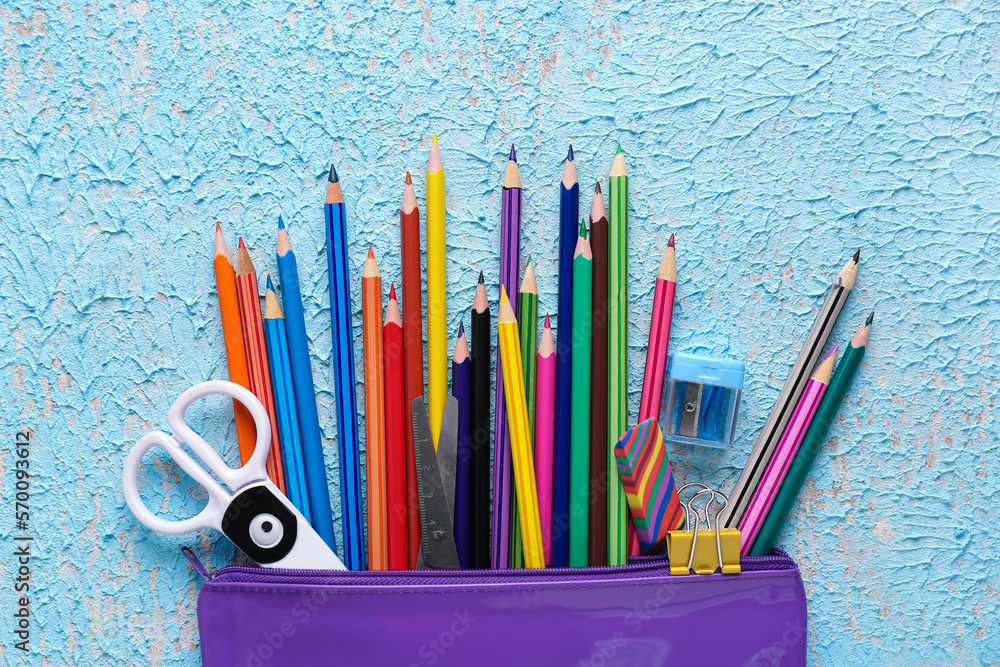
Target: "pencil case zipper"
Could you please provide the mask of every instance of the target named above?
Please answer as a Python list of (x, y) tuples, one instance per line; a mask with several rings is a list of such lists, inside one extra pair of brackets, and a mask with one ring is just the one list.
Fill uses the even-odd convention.
[[(571, 582), (583, 579), (612, 581), (630, 579), (636, 574), (669, 569), (669, 559), (664, 555), (632, 557), (627, 565), (618, 566), (565, 568), (484, 570), (337, 571), (331, 570), (296, 570), (261, 567), (228, 566), (209, 572), (189, 547), (182, 547), (182, 551), (189, 562), (209, 586), (213, 584), (225, 585), (242, 583), (257, 584), (369, 586), (465, 584), (538, 583)], [(774, 549), (770, 555), (740, 557), (741, 572), (797, 570), (798, 564), (781, 549)], [(690, 577), (699, 577), (705, 575), (686, 575)]]

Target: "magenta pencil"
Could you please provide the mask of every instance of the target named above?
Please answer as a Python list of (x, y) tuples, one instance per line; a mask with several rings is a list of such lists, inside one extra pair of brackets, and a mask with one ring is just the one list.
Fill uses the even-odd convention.
[[(515, 499), (511, 492), (512, 480), (512, 464), (501, 360), (498, 354), (496, 374), (493, 503), (491, 560), (493, 569), (504, 569), (509, 568), (511, 516), (516, 509), (513, 504)], [(517, 312), (517, 293), (519, 285), (519, 253), (522, 192), (514, 145), (511, 146), (502, 192), (500, 267), (500, 285), (507, 292), (513, 312)]]
[(809, 380), (795, 411), (759, 485), (739, 525), (741, 536), (741, 556), (748, 556), (764, 523), (791, 465), (826, 391), (831, 379), (837, 350), (836, 345), (826, 358), (819, 364)]
[(547, 313), (537, 355), (536, 380), (536, 401), (534, 430), (535, 440), (534, 461), (544, 555), (546, 565), (551, 565), (551, 520), (553, 472), (553, 442), (555, 415), (556, 357), (553, 337)]

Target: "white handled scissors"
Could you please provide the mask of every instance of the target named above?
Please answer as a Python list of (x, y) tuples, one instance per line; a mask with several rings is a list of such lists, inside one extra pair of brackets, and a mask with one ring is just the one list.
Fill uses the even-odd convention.
[[(174, 435), (153, 430), (134, 445), (125, 462), (123, 473), (123, 488), (126, 501), (133, 514), (148, 528), (165, 534), (178, 535), (211, 528), (221, 532), (258, 564), (285, 569), (347, 569), (333, 551), (319, 536), (303, 516), (269, 479), (266, 472), (266, 462), (271, 442), (270, 421), (262, 404), (249, 390), (232, 382), (208, 381), (196, 385), (182, 394), (171, 406), (167, 420)], [(255, 449), (246, 464), (239, 468), (230, 468), (213, 448), (186, 424), (183, 414), (193, 402), (209, 394), (225, 394), (241, 402), (253, 416), (256, 427)], [(139, 496), (138, 475), (144, 454), (157, 446), (162, 447), (185, 472), (208, 492), (207, 507), (193, 517), (182, 520), (165, 520), (151, 512)], [(185, 443), (201, 462), (196, 461), (184, 448)]]

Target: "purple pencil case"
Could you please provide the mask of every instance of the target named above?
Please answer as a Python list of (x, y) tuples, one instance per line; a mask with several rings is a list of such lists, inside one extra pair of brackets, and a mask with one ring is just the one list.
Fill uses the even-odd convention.
[(741, 558), (741, 574), (671, 576), (666, 556), (635, 557), (628, 566), (562, 569), (377, 572), (294, 570), (230, 566), (209, 573), (189, 549), (184, 554), (204, 579), (197, 604), (203, 664), (207, 667), (302, 665), (501, 665), (656, 666), (660, 665), (795, 666), (806, 665), (807, 613), (805, 594), (798, 566), (789, 556), (777, 550), (768, 556)]

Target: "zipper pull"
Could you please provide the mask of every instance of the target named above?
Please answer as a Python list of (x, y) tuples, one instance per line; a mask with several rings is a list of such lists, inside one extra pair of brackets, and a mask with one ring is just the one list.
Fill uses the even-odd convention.
[(198, 574), (202, 576), (203, 580), (207, 581), (211, 578), (211, 574), (207, 570), (191, 548), (186, 546), (181, 546), (180, 549), (182, 553), (186, 558), (191, 566)]

